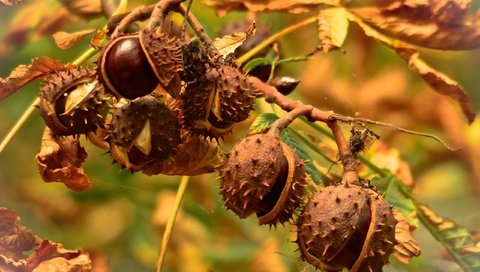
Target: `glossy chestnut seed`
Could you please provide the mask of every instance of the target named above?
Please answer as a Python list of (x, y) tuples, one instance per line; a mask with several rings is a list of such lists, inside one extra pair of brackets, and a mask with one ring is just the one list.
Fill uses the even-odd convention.
[(118, 38), (112, 41), (105, 49), (101, 57), (100, 66), (101, 64), (101, 78), (106, 84), (109, 89), (118, 95), (130, 99), (134, 99), (152, 93), (159, 83), (159, 82), (141, 46), (138, 36), (132, 35)]

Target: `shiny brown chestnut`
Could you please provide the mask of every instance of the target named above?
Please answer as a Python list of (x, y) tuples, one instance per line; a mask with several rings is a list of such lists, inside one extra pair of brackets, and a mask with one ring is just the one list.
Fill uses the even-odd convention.
[(130, 99), (134, 99), (152, 93), (158, 85), (159, 81), (154, 72), (141, 45), (140, 40), (138, 35), (122, 36), (110, 42), (104, 49), (100, 58), (100, 78), (108, 89), (120, 97), (124, 97)]
[(156, 91), (163, 95), (165, 91), (175, 98), (178, 97), (181, 87), (180, 73), (183, 66), (183, 61), (181, 53), (181, 45), (178, 39), (163, 32), (159, 29), (153, 29), (145, 28), (138, 33), (121, 36), (110, 41), (102, 51), (99, 62), (100, 78), (105, 84), (107, 88), (118, 96), (130, 99), (134, 99), (152, 93)]

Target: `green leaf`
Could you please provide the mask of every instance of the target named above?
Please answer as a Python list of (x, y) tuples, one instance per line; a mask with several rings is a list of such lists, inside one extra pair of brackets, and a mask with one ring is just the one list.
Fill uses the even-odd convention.
[(421, 222), (435, 238), (437, 240), (443, 245), (463, 270), (469, 272), (480, 271), (480, 245), (475, 242), (471, 234), (465, 227), (458, 224), (450, 219), (439, 216), (427, 206), (418, 202), (415, 203), (417, 208), (418, 216)]
[(282, 132), (281, 137), (284, 143), (285, 143), (294, 149), (297, 154), (305, 163), (305, 171), (311, 178), (316, 184), (323, 185), (322, 177), (322, 173), (318, 170), (314, 164), (312, 159), (306, 150), (305, 151), (298, 141), (293, 137), (292, 129), (288, 128)]
[(285, 63), (294, 62), (298, 62), (307, 61), (311, 59), (311, 57), (303, 56), (294, 56), (296, 57), (291, 57), (278, 60), (276, 63), (278, 65)]
[(410, 188), (405, 187), (400, 179), (399, 179), (390, 172), (384, 169), (384, 171), (390, 174), (384, 177), (377, 177), (372, 179), (371, 183), (379, 188), (383, 193), (384, 198), (404, 215), (410, 225), (416, 227), (419, 225), (418, 220), (416, 217), (416, 208), (410, 196)]
[(246, 73), (248, 73), (257, 67), (263, 65), (271, 65), (272, 63), (272, 62), (269, 58), (265, 57), (259, 57), (261, 58), (256, 58), (251, 60), (246, 64), (244, 65), (243, 70)]
[(279, 118), (276, 114), (270, 113), (262, 113), (254, 120), (249, 129), (249, 134), (256, 134), (264, 132), (265, 130), (269, 128), (271, 124)]

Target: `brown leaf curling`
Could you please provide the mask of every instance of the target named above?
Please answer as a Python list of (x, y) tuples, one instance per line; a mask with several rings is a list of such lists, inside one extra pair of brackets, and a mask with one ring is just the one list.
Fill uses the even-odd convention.
[(45, 56), (33, 59), (31, 65), (21, 65), (14, 69), (6, 79), (0, 78), (0, 101), (2, 100), (30, 82), (39, 78), (47, 75), (56, 71), (65, 69), (66, 67), (60, 61), (52, 59)]
[[(45, 3), (41, 0), (25, 2), (21, 9), (17, 9), (17, 10), (6, 28), (6, 32), (0, 45), (0, 57), (8, 57), (14, 49), (22, 47), (28, 42), (32, 42), (44, 35), (49, 35), (64, 28), (66, 24), (70, 22), (73, 16), (62, 6), (53, 6), (49, 9), (44, 8)], [(55, 16), (50, 15), (55, 14)]]
[(143, 174), (152, 175), (162, 174), (169, 175), (190, 175), (190, 176), (213, 172), (215, 167), (220, 164), (224, 157), (219, 152), (219, 145), (214, 141), (208, 140), (205, 138), (198, 136), (187, 135), (183, 143), (179, 145), (176, 155), (172, 158), (165, 161), (156, 161), (145, 166), (142, 170)]
[(418, 46), (435, 49), (446, 50), (470, 50), (480, 47), (480, 15), (478, 13), (470, 18), (463, 18), (465, 10), (461, 8), (466, 5), (459, 6), (456, 12), (449, 9), (445, 9), (440, 5), (436, 5), (434, 12), (428, 7), (416, 7), (414, 8), (402, 6), (394, 9), (380, 9), (375, 7), (357, 8), (350, 10), (355, 14), (360, 17), (366, 22), (380, 31), (385, 34)]
[[(449, 97), (455, 100), (459, 103), (464, 115), (467, 119), (470, 124), (475, 120), (476, 114), (473, 109), (470, 98), (461, 85), (457, 82), (446, 75), (436, 70), (419, 58), (418, 52), (417, 52), (406, 59), (409, 65), (409, 68), (421, 76), (424, 81), (429, 85), (437, 92), (441, 94)], [(401, 49), (396, 49), (401, 56), (402, 54)]]
[(60, 244), (52, 242), (48, 240), (43, 240), (39, 248), (28, 258), (28, 262), (26, 267), (26, 271), (39, 272), (84, 272), (91, 271), (91, 261), (88, 255), (83, 253), (79, 250), (67, 250)]
[(96, 30), (94, 29), (88, 29), (86, 30), (79, 31), (72, 33), (70, 33), (62, 31), (54, 33), (53, 36), (55, 43), (60, 49), (65, 50), (70, 48), (76, 44), (80, 41), (86, 36), (90, 34)]
[(4, 5), (9, 6), (23, 2), (20, 0), (0, 0), (0, 4), (1, 3)]
[(391, 48), (409, 64), (409, 68), (421, 76), (423, 80), (437, 92), (443, 95), (450, 97), (458, 102), (469, 124), (473, 123), (476, 116), (469, 97), (460, 84), (446, 75), (438, 71), (431, 67), (419, 58), (418, 50), (412, 46), (399, 40), (393, 39), (384, 35), (368, 25), (361, 18), (351, 14), (350, 19), (356, 22), (363, 30), (366, 35), (375, 39), (383, 43)]
[(52, 131), (48, 128), (46, 128), (43, 135), (41, 145), (41, 150), (36, 156), (36, 160), (39, 166), (39, 170), (42, 177), (46, 182), (62, 182), (70, 189), (76, 191), (84, 191), (90, 187), (91, 183), (87, 176), (85, 175), (84, 170), (81, 165), (87, 157), (87, 153), (82, 146), (80, 146), (79, 138), (75, 136), (67, 136), (63, 137), (53, 135)]
[(394, 216), (398, 223), (395, 228), (395, 238), (397, 243), (394, 247), (394, 251), (393, 256), (399, 261), (405, 264), (407, 264), (412, 257), (416, 257), (420, 255), (421, 251), (420, 247), (418, 243), (411, 234), (413, 230), (406, 220), (402, 213), (394, 210)]
[(93, 17), (96, 17), (102, 14), (102, 10), (101, 1), (95, 0), (61, 0), (62, 4), (66, 7), (68, 11), (74, 14), (83, 18), (89, 19)]
[(288, 0), (267, 0), (263, 1), (253, 0), (204, 0), (204, 3), (215, 8), (218, 14), (222, 16), (230, 11), (239, 10), (248, 10), (254, 12), (287, 12), (296, 14), (310, 11), (321, 5), (338, 6), (341, 1), (337, 0), (294, 0), (296, 1)]
[(38, 246), (40, 239), (29, 229), (23, 226), (19, 225), (20, 218), (14, 211), (8, 208), (0, 207), (0, 257), (2, 257), (4, 262), (8, 263), (10, 259), (15, 260), (24, 258), (23, 252), (31, 250), (37, 246)]

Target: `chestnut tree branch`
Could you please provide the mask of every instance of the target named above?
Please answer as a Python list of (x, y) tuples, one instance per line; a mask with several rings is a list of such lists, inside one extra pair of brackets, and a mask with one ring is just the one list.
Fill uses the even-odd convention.
[(339, 154), (344, 170), (342, 181), (348, 183), (358, 180), (358, 162), (356, 158), (352, 153), (343, 133), (337, 122), (335, 113), (331, 111), (322, 111), (311, 105), (306, 105), (299, 101), (292, 100), (279, 92), (273, 87), (254, 77), (249, 77), (248, 79), (259, 91), (267, 102), (276, 104), (289, 113), (285, 118), (281, 118), (273, 124), (271, 130), (276, 128), (281, 129), (289, 125), (293, 120), (301, 115), (306, 116), (311, 121), (318, 121), (325, 122), (331, 130), (338, 148)]

